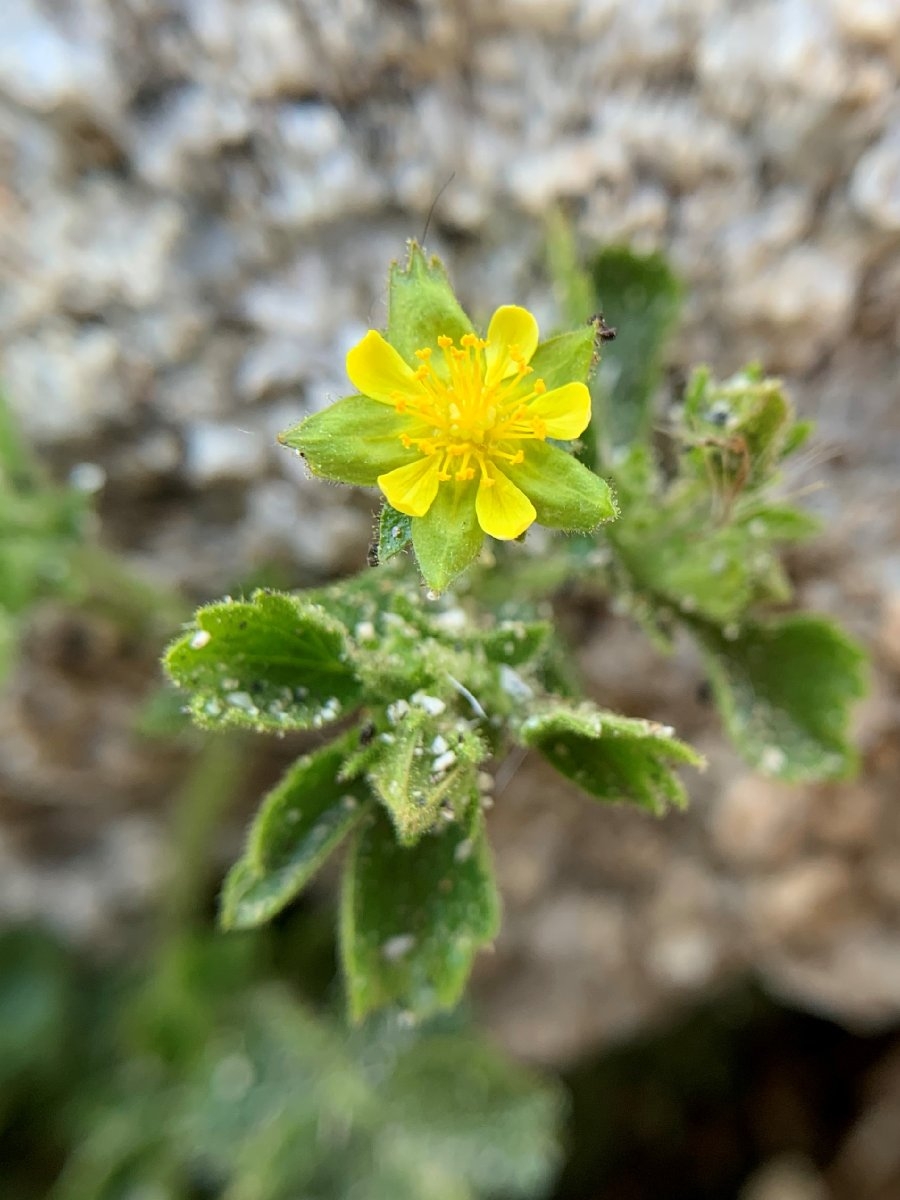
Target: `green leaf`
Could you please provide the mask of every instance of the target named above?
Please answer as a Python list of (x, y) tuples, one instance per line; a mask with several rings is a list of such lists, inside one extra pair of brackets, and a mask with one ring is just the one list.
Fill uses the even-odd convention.
[(811, 420), (800, 420), (793, 423), (787, 431), (781, 449), (782, 458), (786, 458), (794, 453), (804, 445), (815, 430), (815, 422)]
[(228, 875), (222, 894), (221, 923), (225, 929), (248, 929), (267, 922), (293, 900), (363, 815), (370, 796), (364, 782), (341, 782), (340, 774), (351, 745), (351, 735), (295, 762), (272, 791), (266, 797), (250, 829), (245, 853)]
[(22, 613), (42, 597), (56, 593), (63, 593), (71, 588), (72, 580), (68, 556), (69, 546), (49, 536), (14, 536), (5, 536), (0, 543), (0, 607), (11, 614)]
[(415, 1043), (401, 1059), (380, 1092), (384, 1121), (395, 1127), (411, 1153), (453, 1176), (463, 1178), (477, 1194), (531, 1197), (543, 1194), (561, 1159), (559, 1136), (565, 1101), (562, 1089), (524, 1070), (472, 1036), (433, 1035)]
[(475, 734), (467, 731), (461, 732), (443, 714), (436, 716), (420, 708), (411, 708), (392, 723), (390, 731), (381, 734), (377, 750), (367, 765), (367, 775), (373, 789), (388, 809), (399, 839), (405, 845), (410, 845), (435, 826), (443, 810), (461, 817), (476, 789), (477, 765), (488, 755), (485, 746)]
[(525, 665), (541, 658), (552, 637), (553, 627), (549, 621), (532, 621), (504, 620), (481, 635), (480, 640), (486, 655), (493, 662), (505, 664), (513, 667)]
[(779, 562), (764, 538), (755, 539), (746, 528), (730, 525), (710, 528), (691, 506), (655, 508), (650, 501), (640, 512), (625, 505), (623, 518), (610, 535), (638, 590), (670, 605), (679, 612), (697, 614), (720, 625), (741, 619), (750, 603), (762, 599), (782, 602), (790, 597), (790, 588)]
[(573, 325), (588, 320), (596, 308), (596, 299), (592, 280), (579, 255), (571, 223), (558, 207), (549, 213), (547, 221), (547, 259), (556, 297), (566, 322)]
[(216, 603), (199, 609), (195, 617), (195, 629), (173, 643), (163, 661), (174, 683), (192, 693), (188, 703), (192, 716), (200, 725), (211, 728), (241, 726), (270, 731), (317, 728), (336, 720), (358, 703), (361, 693), (344, 627), (317, 605), (284, 593), (256, 592), (250, 601)]
[(411, 518), (393, 508), (389, 503), (385, 502), (380, 512), (377, 548), (378, 564), (384, 564), (401, 552), (411, 543), (412, 537)]
[(23, 928), (8, 928), (0, 933), (0, 1123), (5, 1124), (6, 1106), (12, 1098), (10, 1091), (18, 1081), (33, 1090), (40, 1080), (50, 1076), (63, 1065), (67, 1040), (74, 1036), (72, 1002), (72, 967), (64, 947), (47, 933)]
[(479, 803), (473, 803), (465, 822), (453, 822), (425, 836), (411, 849), (400, 845), (385, 811), (377, 810), (358, 831), (345, 871), (342, 899), (341, 946), (351, 1016), (356, 1022), (375, 1009), (396, 1004), (419, 1018), (454, 1005), (462, 993), (477, 949), (495, 937), (499, 923), (499, 902), (488, 853)]
[(523, 462), (507, 472), (513, 481), (529, 497), (536, 509), (538, 522), (546, 526), (572, 531), (589, 532), (599, 524), (616, 518), (618, 510), (609, 484), (567, 453), (546, 442), (536, 441), (528, 444)]
[(698, 474), (714, 481), (717, 488), (727, 495), (768, 482), (773, 470), (784, 456), (784, 447), (793, 423), (793, 409), (780, 380), (764, 377), (758, 369), (749, 367), (721, 383), (713, 381), (707, 368), (696, 370), (685, 392), (683, 420), (688, 439), (696, 444), (691, 456)]
[(610, 247), (601, 251), (591, 263), (591, 272), (600, 306), (608, 324), (617, 330), (617, 338), (606, 346), (592, 389), (596, 403), (594, 417), (602, 440), (610, 447), (618, 447), (648, 437), (652, 420), (651, 403), (660, 378), (663, 349), (678, 317), (681, 297), (681, 286), (660, 254), (639, 255), (623, 247)]
[(477, 520), (475, 508), (475, 489), (472, 484), (453, 482), (439, 488), (438, 493), (427, 514), (414, 520), (412, 527), (413, 545), (420, 570), (427, 586), (440, 593), (478, 557), (484, 542), (484, 534)]
[(703, 765), (703, 758), (689, 746), (674, 737), (671, 729), (646, 720), (629, 718), (597, 709), (586, 702), (575, 708), (549, 700), (542, 710), (526, 718), (516, 735), (524, 745), (538, 749), (555, 768), (589, 794), (604, 801), (633, 803), (657, 813), (663, 813), (669, 805), (683, 806), (686, 801), (684, 787), (672, 769), (676, 764)]
[(0, 686), (11, 669), (15, 659), (18, 634), (18, 624), (12, 616), (0, 609)]
[(474, 332), (471, 322), (457, 301), (443, 265), (437, 257), (427, 258), (418, 244), (411, 240), (408, 245), (407, 265), (402, 268), (396, 262), (392, 265), (389, 277), (387, 339), (408, 363), (416, 365), (415, 350), (427, 347), (436, 348), (438, 336), (447, 335), (457, 342), (464, 334)]
[(280, 434), (278, 441), (303, 456), (311, 472), (324, 478), (361, 486), (376, 486), (378, 476), (415, 460), (418, 454), (417, 450), (404, 448), (400, 439), (409, 426), (409, 418), (398, 413), (391, 407), (366, 397), (355, 395), (340, 400)]
[(822, 521), (811, 513), (787, 505), (763, 504), (756, 502), (748, 509), (736, 513), (735, 518), (751, 537), (759, 541), (786, 542), (803, 540), (815, 535), (821, 531)]
[(728, 731), (743, 756), (756, 768), (791, 782), (839, 778), (853, 772), (857, 758), (847, 739), (850, 705), (865, 693), (864, 655), (860, 647), (825, 618), (797, 614), (773, 623), (747, 623), (736, 637), (728, 638), (714, 627), (693, 620), (689, 625), (701, 646), (715, 696)]

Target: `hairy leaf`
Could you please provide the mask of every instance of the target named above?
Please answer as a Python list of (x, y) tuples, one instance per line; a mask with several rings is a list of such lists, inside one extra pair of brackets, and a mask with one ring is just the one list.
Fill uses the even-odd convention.
[(850, 704), (864, 693), (864, 655), (859, 647), (830, 622), (820, 617), (797, 615), (768, 623), (749, 622), (731, 639), (712, 626), (696, 621), (690, 624), (703, 652), (715, 696), (727, 728), (741, 753), (757, 768), (790, 782), (842, 777), (853, 770), (856, 758), (847, 738)]
[(499, 903), (485, 839), (482, 814), (476, 800), (465, 820), (452, 822), (424, 836), (414, 847), (401, 847), (386, 812), (374, 811), (355, 835), (354, 848), (345, 868), (341, 928), (342, 954), (351, 1014), (356, 1021), (375, 1009), (394, 1004), (420, 1017), (456, 1004), (463, 990), (477, 949), (495, 936), (499, 921)]
[(317, 870), (363, 815), (370, 796), (364, 782), (341, 782), (340, 775), (351, 740), (345, 737), (315, 753), (301, 758), (290, 767), (276, 787), (267, 795), (250, 829), (244, 855), (232, 869), (223, 888), (221, 918), (224, 928), (253, 928), (268, 921), (297, 896)]
[(672, 768), (678, 764), (703, 765), (702, 757), (690, 747), (673, 736), (672, 730), (649, 721), (625, 717), (600, 710), (587, 703), (572, 707), (560, 702), (548, 701), (541, 711), (525, 719), (517, 735), (522, 744), (537, 749), (555, 768), (589, 794), (604, 801), (633, 803), (660, 814), (670, 805), (682, 806), (686, 800), (684, 787)]
[(400, 841), (408, 846), (434, 827), (443, 810), (462, 816), (475, 789), (477, 765), (488, 754), (481, 740), (471, 732), (457, 730), (452, 722), (419, 708), (410, 708), (392, 724), (390, 731), (381, 734), (377, 748), (367, 767), (368, 778), (374, 790), (388, 809)]
[(163, 661), (174, 683), (190, 692), (189, 709), (196, 722), (211, 729), (239, 725), (261, 730), (315, 729), (334, 721), (359, 702), (361, 693), (344, 627), (319, 606), (284, 593), (257, 592), (250, 601), (216, 603), (199, 609), (195, 618), (195, 628), (173, 644)]

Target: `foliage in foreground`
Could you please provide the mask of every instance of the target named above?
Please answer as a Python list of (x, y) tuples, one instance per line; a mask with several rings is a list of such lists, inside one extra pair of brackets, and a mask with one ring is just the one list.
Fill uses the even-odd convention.
[[(636, 804), (657, 815), (686, 799), (677, 767), (701, 765), (699, 756), (665, 727), (605, 711), (579, 693), (569, 653), (557, 637), (547, 600), (564, 581), (617, 599), (664, 650), (683, 632), (699, 646), (726, 728), (750, 764), (787, 780), (831, 778), (851, 772), (855, 761), (846, 734), (849, 705), (862, 691), (862, 656), (847, 636), (820, 617), (775, 614), (791, 597), (779, 547), (814, 533), (815, 524), (779, 494), (780, 465), (807, 437), (779, 383), (751, 369), (721, 383), (697, 370), (660, 453), (651, 418), (665, 338), (677, 315), (678, 289), (662, 260), (607, 250), (582, 274), (566, 241), (557, 234), (554, 245), (564, 310), (582, 328), (540, 345), (525, 309), (500, 309), (481, 340), (460, 308), (440, 264), (412, 246), (409, 264), (390, 275), (388, 341), (371, 334), (348, 357), (348, 372), (372, 395), (348, 398), (283, 435), (319, 475), (379, 486), (387, 497), (379, 520), (376, 567), (345, 583), (300, 593), (265, 592), (206, 606), (167, 654), (166, 666), (198, 724), (211, 729), (324, 730), (328, 741), (296, 762), (264, 801), (223, 892), (222, 919), (226, 929), (259, 927), (292, 902), (327, 857), (344, 842), (340, 947), (350, 1013), (355, 1019), (394, 1005), (419, 1018), (459, 1000), (477, 950), (497, 934), (499, 907), (484, 827), (493, 764), (515, 746), (535, 750), (593, 799)], [(534, 518), (577, 535), (530, 551), (512, 540)], [(579, 390), (609, 329), (593, 312), (601, 301), (620, 335), (590, 379), (591, 421)], [(431, 379), (431, 349), (447, 353), (445, 375)], [(531, 390), (525, 366), (537, 362), (549, 381)], [(557, 416), (559, 438), (582, 428), (581, 441), (551, 446)], [(424, 592), (410, 571), (410, 550), (431, 589)], [(486, 531), (501, 539), (476, 563)], [(514, 450), (510, 422), (529, 444)], [(589, 517), (577, 520), (580, 496)]]
[(266, 964), (259, 935), (250, 940), (197, 937), (176, 939), (143, 977), (89, 967), (45, 934), (11, 929), (0, 936), (0, 1139), (6, 1182), (21, 1200), (48, 1195), (54, 1200), (123, 1200), (152, 1195), (172, 1200), (294, 1200), (301, 1194), (328, 1200), (475, 1200), (476, 1196), (533, 1197), (543, 1194), (559, 1163), (558, 1131), (563, 1109), (560, 1091), (506, 1060), (457, 1024), (420, 1032), (387, 1020), (346, 1035), (334, 1021), (313, 1014)]

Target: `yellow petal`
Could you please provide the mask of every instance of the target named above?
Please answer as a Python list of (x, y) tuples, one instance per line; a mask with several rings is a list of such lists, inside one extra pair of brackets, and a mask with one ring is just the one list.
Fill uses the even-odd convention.
[(378, 477), (377, 482), (388, 501), (395, 509), (409, 516), (420, 517), (427, 513), (438, 492), (441, 454), (436, 454), (395, 469)]
[(510, 356), (510, 348), (515, 346), (522, 361), (527, 364), (534, 354), (538, 344), (539, 333), (536, 319), (528, 310), (517, 306), (507, 305), (497, 309), (492, 317), (487, 334), (485, 383), (489, 386), (516, 373), (517, 364)]
[(480, 526), (488, 534), (498, 539), (507, 540), (516, 538), (532, 524), (536, 517), (536, 510), (525, 494), (491, 463), (487, 463), (488, 479), (482, 478), (476, 495), (476, 512)]
[(545, 424), (547, 436), (566, 440), (576, 438), (585, 430), (591, 418), (591, 400), (589, 390), (585, 384), (578, 382), (573, 382), (547, 392), (528, 403), (528, 414), (540, 417)]
[(357, 345), (348, 352), (346, 359), (346, 368), (349, 378), (361, 394), (383, 403), (394, 404), (400, 395), (421, 395), (422, 387), (413, 370), (378, 331), (370, 330)]

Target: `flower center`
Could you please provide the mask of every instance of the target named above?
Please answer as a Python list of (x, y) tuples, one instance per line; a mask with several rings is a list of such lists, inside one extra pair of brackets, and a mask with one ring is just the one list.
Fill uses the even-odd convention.
[(484, 354), (489, 342), (467, 333), (457, 345), (445, 334), (436, 339), (443, 356), (442, 369), (436, 367), (430, 346), (414, 352), (421, 363), (415, 373), (422, 392), (395, 395), (396, 412), (409, 414), (415, 426), (400, 436), (405, 447), (415, 446), (425, 457), (439, 456), (438, 479), (465, 481), (475, 478), (477, 466), (486, 485), (493, 484), (485, 465), (489, 459), (502, 459), (512, 466), (524, 461), (524, 452), (511, 444), (524, 439), (546, 439), (545, 421), (530, 412), (529, 405), (547, 390), (543, 379), (535, 379), (529, 390), (522, 383), (532, 372), (517, 345), (508, 347), (506, 362), (491, 370)]

